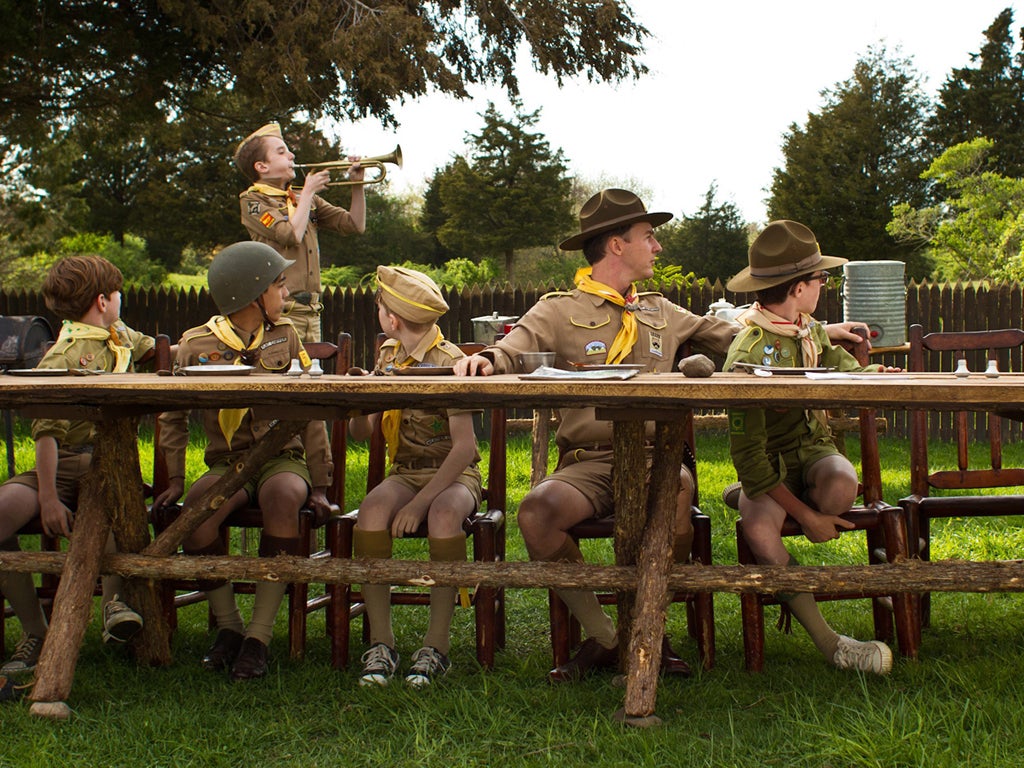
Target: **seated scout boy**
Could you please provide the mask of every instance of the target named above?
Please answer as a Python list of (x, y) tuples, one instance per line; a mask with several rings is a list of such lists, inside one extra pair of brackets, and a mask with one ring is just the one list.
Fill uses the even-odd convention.
[[(816, 543), (838, 538), (840, 531), (853, 526), (839, 515), (850, 509), (857, 495), (858, 477), (852, 464), (836, 450), (823, 412), (795, 408), (779, 410), (753, 406), (729, 409), (731, 455), (742, 487), (737, 499), (745, 537), (759, 564), (785, 565), (796, 562), (784, 545), (780, 531), (787, 515), (799, 522), (807, 539)], [(812, 230), (795, 221), (772, 221), (749, 248), (749, 266), (732, 278), (726, 287), (737, 292), (754, 291), (758, 300), (737, 319), (743, 327), (732, 343), (723, 369), (727, 371), (740, 362), (783, 367), (828, 366), (842, 371), (897, 370), (876, 365), (863, 368), (844, 348), (831, 346), (823, 326), (811, 317), (829, 277), (828, 269), (846, 263), (846, 259), (822, 255)], [(862, 642), (836, 633), (825, 621), (812, 594), (786, 595), (784, 603), (808, 632), (819, 651), (834, 666), (882, 674), (890, 672), (892, 652), (882, 641)], [(731, 498), (727, 489), (727, 503), (734, 504), (735, 487)]]
[[(122, 274), (113, 264), (97, 255), (63, 257), (50, 269), (41, 288), (47, 307), (63, 321), (57, 340), (37, 366), (46, 369), (85, 369), (109, 372), (127, 372), (154, 347), (154, 339), (127, 327), (120, 319)], [(36, 468), (15, 476), (0, 487), (0, 550), (18, 550), (17, 531), (38, 515), (48, 535), (70, 536), (73, 528), (73, 509), (78, 497), (80, 483), (91, 463), (94, 434), (93, 422), (62, 419), (35, 419), (31, 425), (36, 457)], [(21, 675), (30, 673), (36, 666), (48, 627), (30, 573), (0, 573), (0, 588), (21, 623), (23, 635), (9, 661), (0, 668), (0, 675)], [(122, 589), (122, 577), (114, 575), (102, 577), (104, 643), (127, 642), (142, 626), (141, 616), (117, 598)], [(112, 534), (106, 551), (115, 551)]]
[[(206, 324), (186, 331), (179, 344), (175, 367), (209, 364), (248, 364), (263, 372), (286, 372), (293, 358), (309, 360), (291, 323), (281, 317), (288, 294), (283, 271), (292, 264), (265, 243), (243, 242), (226, 247), (212, 260), (208, 276), (211, 296), (223, 314), (213, 316)], [(261, 557), (299, 553), (298, 514), (306, 504), (325, 515), (330, 507), (325, 495), (333, 470), (323, 422), (310, 422), (303, 433), (286, 444), (279, 454), (265, 463), (247, 486), (233, 495), (183, 543), (186, 554), (198, 555), (226, 555), (218, 530), (222, 521), (232, 511), (255, 500), (263, 512), (263, 528), (259, 548)], [(219, 632), (201, 664), (209, 670), (230, 670), (231, 678), (237, 681), (265, 676), (275, 617), (288, 585), (267, 581), (257, 583), (252, 617), (247, 628), (243, 624), (230, 581), (211, 581), (204, 585)], [(208, 442), (204, 457), (209, 470), (191, 486), (185, 503), (199, 497), (273, 426), (273, 422), (255, 418), (249, 409), (203, 410), (203, 424)], [(161, 447), (167, 457), (170, 487), (153, 502), (157, 508), (174, 503), (183, 493), (188, 412), (179, 411), (161, 414)]]
[[(472, 411), (407, 408), (350, 419), (350, 432), (355, 439), (367, 439), (380, 421), (391, 461), (391, 473), (365, 497), (360, 507), (353, 540), (355, 557), (391, 558), (393, 538), (414, 533), (426, 519), (430, 560), (459, 561), (466, 559), (466, 538), (461, 522), (475, 511), (481, 500), (481, 483)], [(389, 375), (397, 368), (412, 366), (449, 366), (464, 354), (444, 337), (435, 322), (448, 308), (436, 284), (423, 273), (401, 267), (380, 266), (377, 271), (379, 289), (376, 297), (379, 324), (388, 339), (381, 347), (374, 373)], [(405, 679), (411, 686), (423, 687), (449, 672), (450, 626), (455, 606), (456, 587), (433, 587), (430, 594), (430, 619), (423, 646), (413, 654)], [(387, 685), (399, 662), (391, 620), (390, 586), (386, 584), (363, 584), (363, 592), (370, 629), (370, 647), (363, 656), (362, 685)]]

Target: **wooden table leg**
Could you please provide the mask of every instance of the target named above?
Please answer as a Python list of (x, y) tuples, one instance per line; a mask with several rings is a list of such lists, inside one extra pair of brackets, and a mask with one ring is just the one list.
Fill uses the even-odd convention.
[(643, 422), (615, 422), (616, 471), (615, 480), (616, 506), (616, 564), (622, 565), (636, 564), (638, 573), (636, 595), (619, 594), (619, 629), (620, 647), (625, 649), (626, 692), (624, 706), (614, 717), (630, 725), (642, 727), (660, 724), (655, 708), (667, 607), (668, 573), (672, 566), (672, 547), (679, 482), (679, 471), (683, 456), (683, 430), (681, 422), (657, 422), (656, 438), (648, 492), (643, 444)]

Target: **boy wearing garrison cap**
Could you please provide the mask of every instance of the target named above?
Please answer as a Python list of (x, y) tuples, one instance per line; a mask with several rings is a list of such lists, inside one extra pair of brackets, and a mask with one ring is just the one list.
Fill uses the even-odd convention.
[[(365, 194), (363, 185), (352, 185), (350, 211), (329, 203), (317, 194), (328, 186), (330, 171), (324, 170), (308, 174), (298, 195), (290, 186), (295, 177), (294, 154), (290, 152), (277, 123), (268, 123), (245, 138), (235, 152), (234, 161), (251, 186), (240, 194), (241, 220), (253, 240), (268, 244), (294, 263), (284, 272), (291, 297), (285, 306), (284, 317), (291, 320), (301, 341), (321, 341), (321, 295), (318, 229), (332, 230), (343, 235), (364, 233), (365, 229)], [(364, 174), (355, 157), (350, 157), (355, 162), (349, 173), (350, 180), (361, 180)]]
[[(733, 408), (729, 412), (731, 454), (742, 489), (726, 489), (726, 502), (739, 508), (745, 538), (759, 563), (777, 565), (795, 563), (782, 542), (781, 529), (787, 515), (798, 521), (809, 541), (820, 542), (837, 538), (840, 531), (854, 526), (839, 515), (849, 510), (857, 495), (858, 479), (854, 467), (834, 446), (824, 412), (799, 409)], [(757, 301), (737, 319), (743, 327), (731, 345), (724, 369), (731, 370), (737, 362), (779, 367), (829, 366), (841, 371), (888, 370), (879, 364), (863, 367), (844, 348), (832, 346), (822, 325), (810, 317), (830, 276), (827, 270), (845, 263), (847, 259), (822, 255), (812, 230), (797, 222), (783, 220), (770, 223), (749, 248), (749, 265), (727, 283), (731, 291), (756, 293)], [(885, 674), (891, 669), (892, 652), (880, 641), (861, 642), (835, 633), (824, 620), (811, 593), (785, 596), (785, 604), (809, 634), (826, 659), (838, 667)]]
[[(391, 558), (393, 538), (415, 533), (426, 520), (430, 559), (438, 561), (460, 561), (466, 559), (466, 537), (461, 525), (481, 502), (481, 481), (472, 410), (407, 408), (350, 419), (350, 432), (355, 439), (367, 439), (379, 421), (386, 441), (392, 470), (382, 483), (369, 492), (361, 504), (354, 534), (355, 557)], [(408, 268), (381, 266), (377, 270), (378, 290), (376, 296), (379, 323), (387, 338), (379, 352), (374, 373), (388, 375), (404, 367), (449, 367), (464, 354), (443, 336), (435, 321), (449, 308), (435, 283), (426, 275)], [(450, 626), (454, 611), (456, 587), (433, 587), (430, 596), (430, 619), (423, 646), (414, 653), (405, 679), (408, 684), (422, 688), (449, 671)], [(391, 621), (389, 584), (363, 584), (363, 595), (370, 626), (370, 646), (364, 655), (360, 685), (387, 685), (399, 662)]]
[[(296, 357), (307, 367), (310, 360), (291, 323), (281, 318), (288, 294), (283, 272), (292, 264), (268, 245), (249, 241), (230, 245), (216, 255), (208, 272), (209, 291), (220, 312), (203, 325), (186, 331), (179, 342), (175, 368), (205, 365), (248, 365), (263, 373), (284, 373)], [(213, 556), (228, 554), (218, 528), (229, 513), (254, 501), (264, 514), (258, 554), (264, 557), (299, 554), (299, 512), (304, 506), (325, 517), (331, 509), (325, 493), (332, 480), (333, 466), (323, 422), (315, 420), (260, 467), (254, 479), (223, 503), (183, 544), (186, 554)], [(219, 630), (201, 664), (210, 671), (230, 670), (231, 679), (241, 681), (266, 675), (274, 621), (288, 584), (261, 580), (256, 587), (251, 622), (244, 626), (230, 581), (208, 580), (203, 586)], [(249, 409), (203, 410), (202, 416), (207, 442), (204, 458), (209, 470), (190, 487), (185, 504), (199, 498), (274, 426), (275, 421), (258, 417)], [(188, 411), (161, 413), (161, 448), (167, 461), (170, 486), (153, 501), (155, 511), (176, 502), (184, 490), (185, 454), (188, 439)]]

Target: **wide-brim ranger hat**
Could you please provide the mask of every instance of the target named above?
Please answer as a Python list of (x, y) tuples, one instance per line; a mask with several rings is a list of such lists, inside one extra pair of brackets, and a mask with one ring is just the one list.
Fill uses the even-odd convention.
[(605, 189), (592, 197), (582, 207), (579, 214), (580, 233), (560, 243), (559, 248), (566, 251), (582, 249), (586, 241), (606, 231), (645, 221), (656, 227), (672, 219), (673, 214), (665, 212), (648, 212), (640, 198), (625, 189)]
[(748, 266), (731, 278), (726, 286), (730, 291), (739, 292), (754, 291), (778, 285), (805, 274), (820, 270), (826, 270), (846, 263), (848, 259), (823, 255), (813, 232), (805, 225), (789, 220), (777, 220), (769, 223), (750, 246), (748, 253)]
[(377, 282), (381, 291), (380, 300), (389, 311), (413, 323), (426, 323), (433, 322), (450, 308), (437, 285), (428, 275), (416, 270), (398, 266), (394, 267), (381, 265), (377, 269)]

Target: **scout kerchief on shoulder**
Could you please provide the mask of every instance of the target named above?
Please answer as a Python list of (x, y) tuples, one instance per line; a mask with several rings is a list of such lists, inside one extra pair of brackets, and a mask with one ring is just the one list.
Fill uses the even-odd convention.
[[(381, 425), (382, 432), (387, 448), (389, 462), (393, 464), (399, 445), (399, 437), (401, 422), (401, 409), (391, 409), (383, 413)], [(403, 368), (407, 367), (416, 361), (414, 356), (406, 354), (400, 343), (395, 350), (396, 368)], [(441, 344), (445, 339), (440, 329), (435, 326), (435, 332), (433, 340), (423, 351), (424, 356), (431, 350)], [(418, 346), (422, 348), (422, 344)]]
[(629, 355), (638, 338), (637, 322), (633, 313), (638, 308), (635, 284), (630, 285), (626, 298), (613, 288), (592, 278), (592, 267), (579, 268), (573, 281), (582, 292), (598, 296), (624, 309), (621, 316), (622, 325), (607, 353), (606, 364), (618, 364)]
[(389, 311), (413, 323), (421, 324), (434, 322), (449, 309), (436, 283), (424, 273), (403, 267), (379, 266), (377, 270), (377, 280), (381, 291), (380, 300)]
[(113, 373), (122, 373), (127, 371), (131, 362), (132, 348), (123, 345), (114, 328), (104, 329), (100, 327), (64, 319), (57, 341), (76, 340), (88, 340), (105, 341), (115, 360)]

